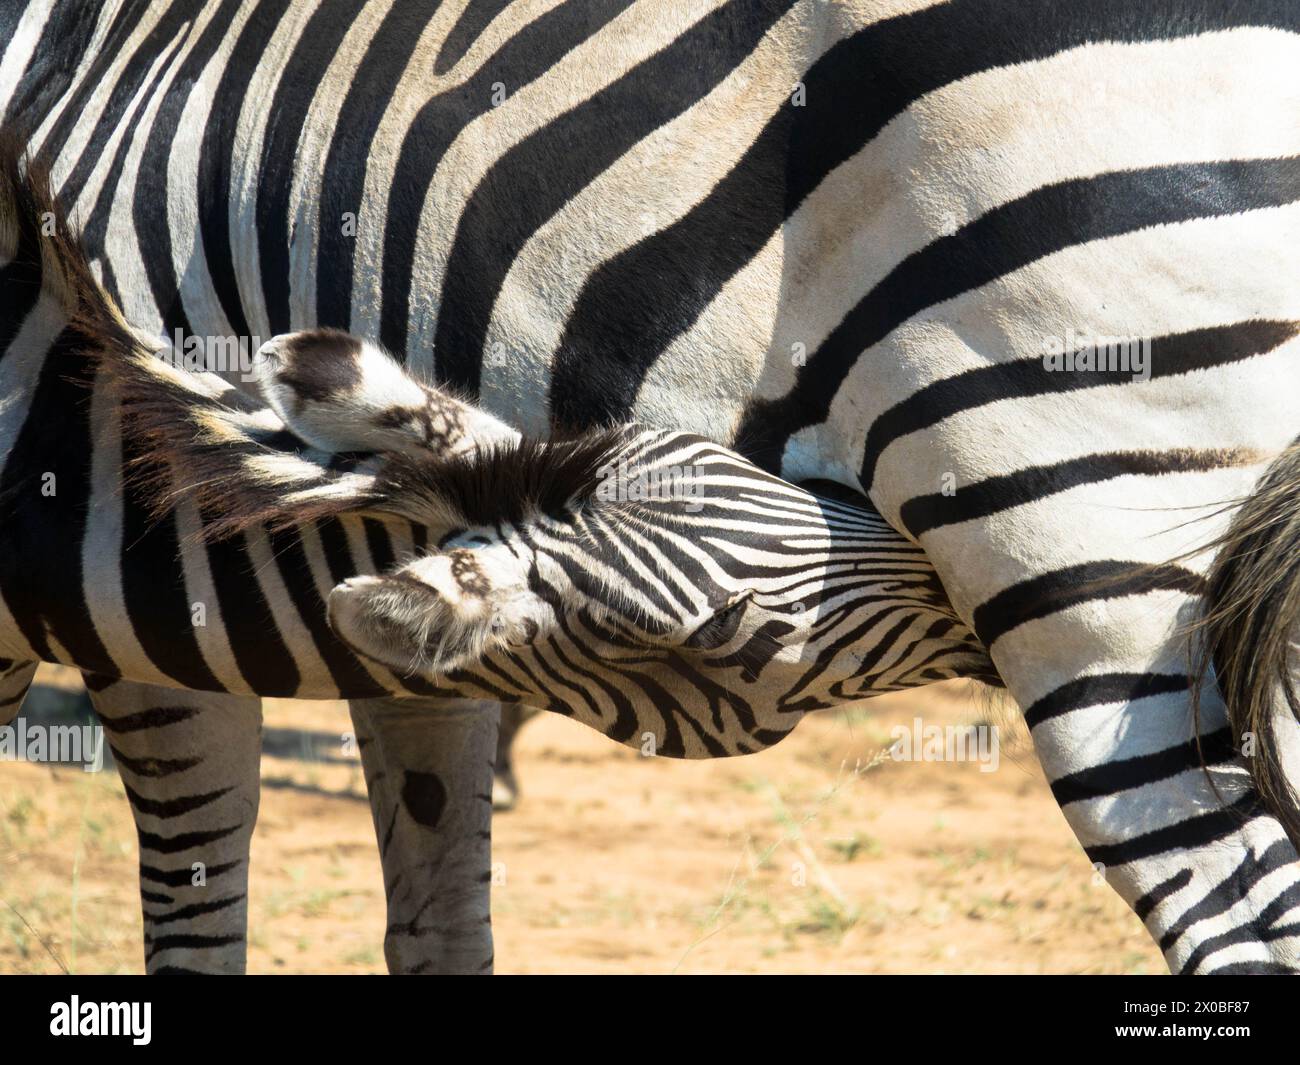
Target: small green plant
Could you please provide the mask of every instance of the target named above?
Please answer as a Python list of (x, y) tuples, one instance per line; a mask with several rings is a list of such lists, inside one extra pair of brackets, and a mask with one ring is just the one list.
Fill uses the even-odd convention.
[(878, 840), (873, 837), (856, 832), (847, 838), (827, 838), (826, 843), (830, 850), (845, 862), (852, 862), (861, 857), (878, 857), (882, 852), (882, 847)]
[(9, 808), (6, 815), (7, 820), (17, 828), (20, 833), (24, 832), (31, 820), (36, 805), (30, 797), (24, 796)]
[(855, 907), (845, 905), (828, 895), (819, 892), (815, 897), (808, 902), (805, 917), (797, 926), (797, 931), (810, 934), (825, 935), (838, 939), (859, 922), (860, 911)]

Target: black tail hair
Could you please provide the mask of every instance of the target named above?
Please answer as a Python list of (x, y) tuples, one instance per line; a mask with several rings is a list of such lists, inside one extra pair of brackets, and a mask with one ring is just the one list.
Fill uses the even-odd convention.
[(1300, 691), (1297, 687), (1298, 658), (1292, 646), (1300, 619), (1300, 443), (1298, 439), (1271, 465), (1250, 497), (1241, 504), (1226, 532), (1215, 544), (1219, 551), (1207, 578), (1206, 607), (1192, 634), (1197, 638), (1192, 678), (1195, 706), (1213, 668), (1238, 748), (1254, 739), (1248, 760), (1254, 783), (1266, 808), (1300, 845), (1300, 805), (1293, 782), (1287, 778), (1278, 748), (1277, 715), (1285, 709), (1300, 722)]

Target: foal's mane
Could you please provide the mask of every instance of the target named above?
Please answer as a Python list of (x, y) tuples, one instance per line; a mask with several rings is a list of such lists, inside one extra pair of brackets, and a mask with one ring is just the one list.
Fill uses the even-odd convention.
[[(17, 299), (26, 290), (33, 304), (42, 295), (56, 302), (67, 317), (67, 328), (73, 331), (72, 343), (61, 345), (61, 356), (68, 358), (92, 358), (96, 360), (138, 347), (138, 341), (92, 271), (78, 229), (72, 225), (63, 206), (54, 193), (50, 169), (44, 158), (30, 154), (27, 136), (15, 126), (0, 128), (0, 258), (7, 299)], [(15, 334), (0, 332), (0, 351), (13, 341)], [(12, 329), (21, 328), (21, 321), (14, 321)]]
[(602, 471), (616, 459), (630, 436), (627, 427), (611, 427), (577, 434), (522, 438), (467, 455), (440, 458), (394, 454), (386, 464), (375, 485), (375, 499), (404, 499), (404, 506), (433, 513), (453, 511), (465, 525), (476, 526), (521, 522), (538, 513), (560, 518), (568, 508), (591, 498), (604, 477)]

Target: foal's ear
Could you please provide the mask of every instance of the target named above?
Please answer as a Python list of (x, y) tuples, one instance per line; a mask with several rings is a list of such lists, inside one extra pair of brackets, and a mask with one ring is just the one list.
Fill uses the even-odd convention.
[(518, 435), (501, 421), (418, 380), (379, 347), (341, 330), (317, 329), (276, 336), (259, 348), (253, 364), (253, 375), (263, 398), (293, 433), (317, 448), (332, 452), (402, 452), (451, 456), (516, 439)]

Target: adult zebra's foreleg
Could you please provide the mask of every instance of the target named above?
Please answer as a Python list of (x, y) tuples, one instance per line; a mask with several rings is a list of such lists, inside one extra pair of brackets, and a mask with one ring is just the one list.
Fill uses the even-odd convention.
[(384, 950), (392, 973), (490, 973), (493, 962), (490, 910), (492, 790), (500, 704), (472, 700), (384, 699), (350, 701), (350, 707), (364, 769), (379, 845), (388, 911)]
[(138, 831), (146, 971), (150, 973), (242, 973), (246, 966), (249, 848), (259, 806), (261, 707), (259, 698), (178, 690), (86, 674), (85, 679), (119, 769)]
[(0, 726), (8, 725), (16, 718), (21, 709), (37, 667), (37, 662), (21, 661), (14, 661), (10, 659), (0, 659)]

